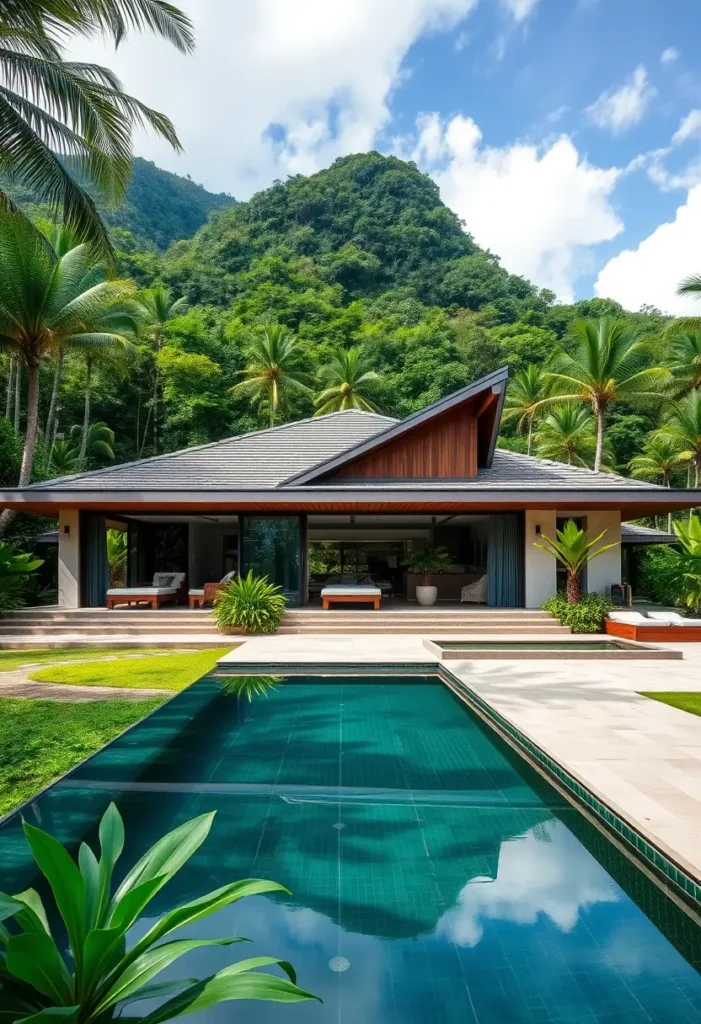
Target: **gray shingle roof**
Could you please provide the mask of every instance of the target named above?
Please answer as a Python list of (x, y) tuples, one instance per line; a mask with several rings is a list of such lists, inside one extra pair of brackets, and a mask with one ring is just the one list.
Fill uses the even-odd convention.
[[(182, 451), (32, 485), (31, 491), (89, 490), (136, 491), (223, 489), (235, 491), (281, 488), (291, 478), (369, 439), (398, 422), (390, 418), (354, 409), (321, 417), (299, 421)], [(446, 481), (451, 490), (518, 489), (649, 490), (660, 491), (658, 485), (627, 479), (611, 473), (596, 473), (586, 469), (497, 449), (490, 469), (479, 469), (477, 479)], [(379, 489), (440, 489), (442, 482), (435, 480), (390, 481), (366, 480), (355, 481), (345, 478), (337, 481), (329, 480), (313, 486), (342, 488), (346, 490)]]
[(288, 478), (372, 437), (397, 421), (387, 417), (355, 410), (347, 411), (295, 422), (164, 455), (81, 474), (76, 474), (32, 485), (30, 491), (91, 490), (136, 490), (263, 489), (276, 487)]

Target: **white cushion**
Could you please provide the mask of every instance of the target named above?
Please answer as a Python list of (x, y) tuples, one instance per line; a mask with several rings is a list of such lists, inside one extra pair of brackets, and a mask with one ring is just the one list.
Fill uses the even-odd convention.
[(324, 587), (321, 591), (321, 596), (367, 596), (381, 596), (381, 589), (373, 586), (332, 585)]
[(223, 584), (228, 584), (237, 574), (236, 570), (232, 570), (225, 575), (219, 582)]
[(613, 621), (633, 625), (652, 625), (651, 621), (639, 612), (628, 612), (612, 611), (608, 614), (608, 618)]
[(679, 626), (697, 626), (701, 625), (701, 619), (696, 619), (686, 618), (675, 612), (667, 612), (663, 613), (649, 612), (649, 618), (660, 624), (665, 624)]
[(178, 593), (176, 588), (172, 587), (168, 588), (156, 587), (117, 588), (107, 589), (107, 595), (112, 596), (133, 596), (137, 595), (152, 596), (164, 596)]
[(188, 594), (190, 596), (204, 596), (204, 588), (199, 589), (195, 588), (196, 589), (189, 589)]

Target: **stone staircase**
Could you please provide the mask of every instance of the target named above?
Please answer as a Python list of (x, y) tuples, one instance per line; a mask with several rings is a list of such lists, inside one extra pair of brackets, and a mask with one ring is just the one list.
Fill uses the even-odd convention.
[[(230, 637), (218, 633), (210, 609), (163, 608), (157, 611), (146, 609), (63, 609), (55, 607), (38, 607), (6, 613), (0, 617), (0, 647), (68, 646), (82, 644), (141, 645), (225, 646)], [(404, 634), (438, 637), (454, 636), (466, 639), (488, 636), (561, 635), (571, 632), (548, 613), (539, 610), (468, 608), (421, 608), (409, 604), (377, 611), (353, 609), (349, 610), (307, 608), (287, 611), (279, 630), (279, 634), (335, 635), (344, 634), (387, 635)]]

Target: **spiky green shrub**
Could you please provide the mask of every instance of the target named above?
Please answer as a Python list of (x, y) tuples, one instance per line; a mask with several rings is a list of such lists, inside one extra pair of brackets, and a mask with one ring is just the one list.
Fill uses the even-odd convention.
[(600, 594), (593, 593), (581, 596), (576, 603), (571, 603), (564, 594), (559, 594), (546, 600), (541, 607), (559, 619), (562, 624), (572, 629), (573, 633), (604, 633), (604, 620), (614, 606), (609, 598)]
[[(119, 1019), (158, 1024), (235, 999), (254, 999), (294, 1003), (316, 997), (298, 988), (291, 964), (265, 956), (239, 961), (202, 980), (153, 981), (162, 971), (192, 950), (209, 946), (225, 946), (245, 940), (235, 936), (219, 939), (171, 939), (173, 933), (246, 896), (270, 892), (289, 892), (276, 882), (254, 879), (234, 882), (174, 909), (154, 921), (150, 916), (144, 934), (127, 950), (127, 934), (149, 903), (206, 840), (214, 818), (214, 811), (182, 824), (153, 845), (131, 869), (113, 892), (112, 875), (124, 845), (124, 825), (115, 805), (111, 803), (99, 825), (100, 857), (83, 842), (76, 862), (54, 837), (23, 821), (23, 830), (38, 868), (46, 878), (68, 939), (68, 952), (55, 939), (40, 895), (33, 888), (13, 896), (0, 893), (0, 946), (3, 954), (0, 975), (0, 1018), (10, 1024), (51, 1021), (67, 1024), (104, 1024)], [(122, 1008), (135, 1001), (159, 998), (166, 1001), (145, 1016), (121, 1017)], [(257, 967), (278, 965), (287, 977), (258, 972)]]
[(215, 602), (214, 613), (218, 628), (223, 632), (241, 632), (249, 634), (261, 634), (272, 633), (277, 630), (286, 608), (286, 600), (280, 587), (269, 583), (267, 577), (254, 577), (250, 569), (246, 576), (233, 579), (220, 594)]
[(243, 675), (220, 678), (220, 690), (226, 695), (240, 698), (247, 697), (250, 703), (254, 696), (267, 696), (270, 691), (275, 690), (281, 681), (281, 677), (272, 676)]

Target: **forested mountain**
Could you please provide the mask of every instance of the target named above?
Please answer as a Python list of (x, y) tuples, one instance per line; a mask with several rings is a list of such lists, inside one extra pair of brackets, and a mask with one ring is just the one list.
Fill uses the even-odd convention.
[[(238, 205), (139, 161), (120, 224), (161, 243), (180, 224), (192, 225), (216, 204), (223, 205), (191, 238), (177, 240), (163, 253), (135, 249), (133, 235), (117, 235), (120, 274), (134, 277), (141, 287), (163, 283), (189, 303), (185, 312), (165, 324), (165, 346), (157, 357), (161, 396), (159, 451), (212, 440), (266, 424), (266, 414), (244, 395), (231, 396), (231, 388), (241, 377), (247, 343), (268, 324), (284, 324), (299, 337), (309, 393), (297, 395), (281, 413), (290, 419), (311, 415), (321, 369), (338, 346), (362, 345), (380, 378), (374, 389), (375, 404), (386, 414), (402, 417), (506, 362), (515, 370), (529, 363), (541, 363), (558, 347), (568, 344), (568, 326), (575, 317), (609, 314), (628, 317), (642, 332), (657, 333), (665, 320), (655, 311), (628, 315), (615, 303), (595, 299), (568, 306), (501, 267), (498, 257), (481, 249), (442, 201), (436, 184), (412, 164), (373, 152), (342, 158), (316, 175), (290, 177)], [(115, 450), (120, 460), (153, 453), (152, 437), (142, 441), (156, 363), (153, 350), (144, 339), (137, 363), (123, 368), (121, 380), (113, 365), (95, 369), (92, 419), (106, 421), (116, 432)], [(618, 405), (607, 432), (614, 465), (623, 466), (640, 447), (655, 415)], [(85, 367), (78, 356), (68, 358), (61, 393), (60, 425), (63, 431), (82, 420)], [(43, 369), (42, 401), (48, 406), (52, 368)], [(507, 426), (505, 443), (521, 449), (525, 442)], [(158, 225), (157, 209), (164, 209), (166, 223)]]
[[(132, 174), (124, 200), (116, 209), (110, 209), (97, 198), (97, 203), (105, 222), (116, 232), (116, 242), (130, 248), (166, 249), (173, 241), (191, 236), (206, 222), (210, 212), (232, 206), (235, 201), (230, 195), (211, 193), (190, 179), (158, 168), (154, 163), (140, 158), (134, 158)], [(7, 190), (22, 205), (37, 205), (37, 198), (30, 189), (4, 182)], [(132, 237), (122, 232), (130, 232)]]

